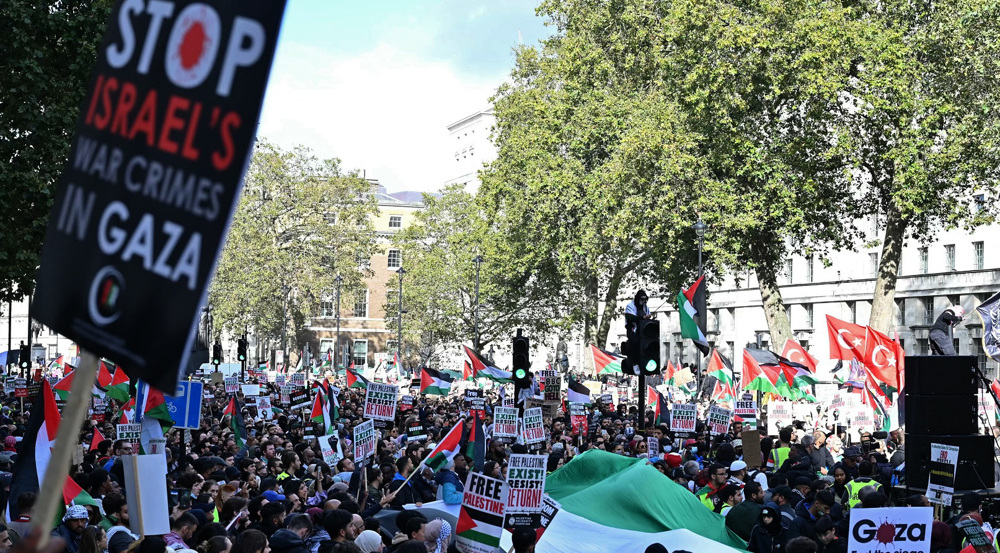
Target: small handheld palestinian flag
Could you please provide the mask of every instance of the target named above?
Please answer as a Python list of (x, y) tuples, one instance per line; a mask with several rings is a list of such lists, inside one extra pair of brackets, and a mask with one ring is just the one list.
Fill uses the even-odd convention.
[(231, 415), (230, 420), (230, 428), (234, 434), (234, 438), (238, 447), (242, 449), (246, 446), (246, 438), (248, 435), (244, 419), (242, 415), (242, 405), (237, 401), (235, 397), (231, 397), (229, 402), (223, 412), (223, 416), (227, 415)]
[(369, 382), (365, 377), (350, 367), (346, 372), (346, 376), (348, 388), (356, 388), (367, 389)]
[(463, 437), (464, 421), (460, 420), (445, 436), (438, 445), (427, 457), (423, 464), (435, 473), (448, 464), (459, 451)]
[(106, 391), (106, 396), (121, 402), (127, 402), (129, 399), (129, 389), (130, 381), (124, 370), (119, 365), (112, 376), (112, 380)]
[(479, 418), (478, 412), (473, 412), (478, 414), (473, 416), (472, 424), (465, 442), (464, 452), (467, 457), (473, 459), (473, 470), (482, 472), (485, 461), (486, 438), (483, 424), (483, 420)]
[(452, 378), (448, 375), (432, 369), (426, 368), (421, 368), (420, 393), (427, 395), (433, 395), (446, 396), (449, 394), (452, 384)]
[(100, 443), (105, 440), (105, 438), (97, 427), (95, 427), (93, 433), (91, 445), (88, 451), (93, 451), (97, 450)]

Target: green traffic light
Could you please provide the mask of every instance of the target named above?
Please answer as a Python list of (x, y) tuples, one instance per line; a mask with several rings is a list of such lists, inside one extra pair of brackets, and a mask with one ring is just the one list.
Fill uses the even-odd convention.
[(526, 371), (523, 369), (517, 369), (515, 372), (515, 378), (520, 379), (522, 379), (526, 377)]
[(657, 368), (657, 362), (654, 360), (650, 359), (647, 363), (645, 369), (648, 372), (656, 372)]

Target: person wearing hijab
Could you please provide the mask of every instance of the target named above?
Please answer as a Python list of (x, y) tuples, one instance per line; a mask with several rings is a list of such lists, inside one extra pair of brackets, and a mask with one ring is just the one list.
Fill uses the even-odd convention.
[(955, 550), (951, 548), (953, 538), (950, 526), (946, 522), (934, 521), (932, 527), (930, 553), (955, 553)]
[(15, 436), (6, 436), (4, 439), (4, 451), (11, 452), (16, 452), (17, 440)]
[(365, 530), (353, 541), (363, 553), (378, 553), (383, 551), (383, 543), (380, 534), (372, 530)]
[(449, 523), (441, 518), (437, 518), (426, 525), (424, 535), (428, 553), (447, 553), (448, 547), (450, 542), (452, 529)]
[(788, 522), (782, 517), (778, 506), (772, 502), (767, 502), (762, 510), (758, 522), (751, 532), (747, 550), (751, 552), (762, 553), (772, 553), (783, 552), (788, 541), (798, 536), (794, 529), (790, 528)]

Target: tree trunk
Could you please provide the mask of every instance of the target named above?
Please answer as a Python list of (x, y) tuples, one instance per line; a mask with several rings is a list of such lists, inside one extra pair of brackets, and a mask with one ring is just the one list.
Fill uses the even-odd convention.
[(597, 276), (593, 276), (587, 279), (584, 292), (585, 293), (584, 330), (583, 340), (585, 344), (593, 343), (597, 335), (598, 299), (599, 282)]
[(887, 334), (894, 325), (894, 297), (906, 228), (906, 222), (894, 206), (887, 215), (885, 234), (873, 299), (869, 325), (876, 330)]
[(792, 338), (789, 318), (784, 306), (780, 290), (777, 284), (776, 271), (766, 263), (758, 266), (756, 270), (765, 315), (770, 335), (771, 349), (782, 348), (787, 339)]
[(615, 317), (617, 313), (617, 298), (621, 285), (622, 275), (615, 273), (609, 282), (604, 298), (605, 305), (595, 339), (595, 343), (598, 347), (602, 348), (606, 347), (612, 321)]

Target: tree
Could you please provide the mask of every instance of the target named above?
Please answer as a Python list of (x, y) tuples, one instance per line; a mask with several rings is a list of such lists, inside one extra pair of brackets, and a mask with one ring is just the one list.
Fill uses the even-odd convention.
[(596, 23), (596, 2), (545, 2), (539, 10), (554, 20), (559, 32), (538, 47), (520, 47), (510, 83), (502, 85), (493, 100), (498, 158), (481, 173), (482, 184), (477, 199), (491, 225), (487, 238), (492, 263), (503, 269), (494, 275), (497, 291), (492, 308), (503, 311), (525, 296), (538, 306), (545, 326), (566, 328), (580, 323), (585, 341), (605, 345), (612, 320), (619, 314), (619, 296), (631, 297), (638, 282), (657, 281), (676, 289), (693, 268), (690, 223), (694, 216), (690, 203), (696, 194), (696, 185), (703, 177), (694, 138), (687, 130), (676, 104), (660, 89), (615, 66), (592, 29)]
[[(863, 46), (852, 68), (853, 77), (846, 91), (854, 108), (847, 115), (852, 132), (849, 150), (863, 186), (854, 201), (858, 216), (874, 217), (884, 230), (881, 255), (869, 325), (886, 332), (893, 326), (895, 290), (903, 244), (908, 239), (931, 241), (940, 227), (974, 226), (994, 221), (998, 192), (997, 181), (1000, 158), (997, 141), (1000, 106), (995, 78), (1000, 68), (1000, 4), (978, 0), (947, 0), (930, 3), (893, 1), (879, 2), (860, 0), (852, 3), (857, 19), (864, 22)], [(976, 194), (984, 195), (981, 203), (975, 199)]]
[(97, 55), (96, 50), (103, 36), (111, 5), (111, 0), (71, 0), (65, 1), (5, 0), (0, 6), (0, 73), (4, 76), (0, 113), (0, 160), (0, 205), (5, 207), (3, 215), (5, 232), (0, 233), (0, 302), (18, 299), (33, 289), (39, 254), (52, 202), (53, 189), (68, 154), (72, 134)]
[[(494, 282), (507, 268), (498, 262), (486, 238), (489, 228), (486, 217), (475, 202), (475, 198), (460, 185), (453, 185), (446, 188), (440, 196), (424, 195), (425, 209), (417, 213), (414, 223), (394, 236), (393, 243), (404, 255), (406, 272), (403, 289), (405, 343), (419, 344), (421, 362), (429, 365), (437, 361), (444, 347), (461, 343), (473, 346), (475, 332), (476, 266), (473, 260), (479, 254), (484, 260), (480, 268), (479, 302), (480, 306), (478, 328), (481, 348), (512, 334), (513, 328), (524, 327), (530, 332), (541, 331), (543, 319), (534, 316), (543, 306), (537, 297), (525, 296), (514, 298), (501, 309), (496, 308), (499, 289)], [(390, 329), (397, 332), (398, 303), (397, 299), (398, 281), (395, 276), (388, 288), (390, 293), (385, 306), (386, 320)]]
[[(317, 314), (321, 300), (330, 297), (338, 273), (343, 279), (342, 290), (360, 290), (368, 273), (364, 262), (372, 257), (374, 232), (371, 217), (377, 209), (374, 197), (368, 194), (371, 186), (356, 174), (343, 172), (337, 159), (318, 160), (307, 148), (299, 147), (288, 152), (259, 138), (246, 176), (243, 192), (210, 290), (209, 303), (213, 307), (218, 330), (238, 334), (248, 327), (255, 329), (264, 339), (282, 340), (289, 329), (303, 329), (306, 319)], [(288, 348), (297, 349), (301, 342), (293, 332)]]

